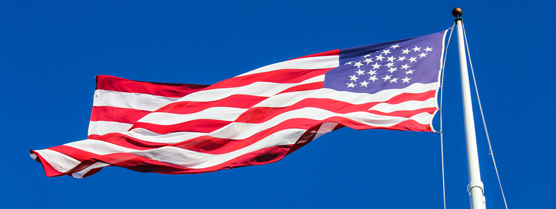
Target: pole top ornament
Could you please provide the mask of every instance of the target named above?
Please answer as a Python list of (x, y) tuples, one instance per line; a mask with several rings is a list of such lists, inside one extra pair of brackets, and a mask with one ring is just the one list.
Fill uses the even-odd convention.
[(458, 7), (454, 8), (452, 11), (452, 15), (457, 18), (460, 18), (462, 15), (462, 9)]

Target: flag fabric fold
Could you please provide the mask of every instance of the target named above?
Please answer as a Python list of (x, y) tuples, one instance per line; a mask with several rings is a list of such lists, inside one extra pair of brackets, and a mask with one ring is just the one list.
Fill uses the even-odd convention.
[(42, 164), (47, 176), (70, 175), (77, 178), (87, 177), (107, 166), (118, 166), (137, 171), (170, 174), (201, 173), (245, 166), (265, 164), (275, 162), (324, 134), (345, 126), (356, 129), (378, 129), (433, 132), (431, 122), (438, 108), (436, 99), (446, 31), (436, 33), (397, 41), (324, 52), (269, 65), (208, 86), (183, 84), (164, 84), (132, 81), (109, 76), (98, 76), (88, 139), (41, 150), (31, 150), (31, 156)]

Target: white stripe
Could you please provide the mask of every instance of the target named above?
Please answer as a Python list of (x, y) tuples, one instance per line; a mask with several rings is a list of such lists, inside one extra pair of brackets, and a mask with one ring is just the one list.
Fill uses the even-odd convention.
[(118, 145), (103, 141), (91, 139), (85, 139), (87, 140), (83, 140), (70, 143), (64, 145), (85, 151), (100, 155), (110, 154), (114, 153), (123, 152), (132, 152), (137, 150), (133, 149), (124, 147)]
[(105, 167), (111, 165), (106, 163), (101, 162), (97, 162), (93, 164), (82, 170), (78, 172), (72, 173), (71, 175), (72, 177), (81, 179), (84, 176), (91, 170), (97, 168)]
[(81, 162), (71, 157), (53, 150), (44, 149), (42, 150), (38, 150), (34, 152), (36, 152), (44, 159), (55, 169), (60, 172), (64, 173), (73, 168)]
[(276, 94), (284, 90), (294, 86), (299, 85), (298, 83), (294, 84), (273, 83), (269, 82), (257, 82), (244, 86), (228, 88), (222, 88), (205, 90), (192, 93), (178, 100), (180, 102), (184, 101), (207, 102), (219, 100), (228, 97), (232, 95), (251, 95), (263, 97), (268, 97)]
[(161, 112), (154, 112), (140, 119), (138, 122), (148, 123), (162, 125), (171, 125), (199, 119), (210, 119), (226, 121), (233, 121), (248, 109), (243, 108), (223, 107), (212, 107), (198, 112), (187, 114), (180, 114)]
[(383, 103), (378, 104), (369, 109), (370, 110), (374, 110), (379, 111), (385, 113), (389, 113), (397, 111), (406, 110), (415, 110), (425, 108), (436, 107), (436, 102), (437, 104), (436, 98), (431, 98), (424, 101), (408, 101), (397, 104), (393, 104)]
[(209, 167), (224, 163), (245, 154), (269, 147), (281, 145), (290, 145), (295, 143), (298, 139), (307, 130), (299, 129), (289, 129), (273, 133), (273, 134), (249, 146), (224, 154), (217, 155), (197, 152), (175, 147), (165, 147), (149, 150), (134, 152), (132, 153), (137, 155), (163, 162), (179, 166), (196, 169), (200, 169)]
[(136, 128), (126, 133), (122, 133), (133, 138), (140, 139), (144, 141), (160, 143), (166, 143), (170, 144), (182, 142), (198, 137), (206, 135), (206, 133), (196, 132), (173, 132), (165, 134), (160, 134), (141, 128)]
[(325, 75), (323, 74), (321, 75), (319, 75), (308, 79), (304, 81), (298, 83), (299, 85), (304, 84), (313, 83), (320, 82), (324, 81), (325, 77)]
[(180, 98), (165, 97), (152, 95), (148, 94), (134, 93), (123, 92), (104, 90), (95, 90), (95, 98), (92, 106), (107, 106), (124, 108), (128, 108), (140, 110), (153, 111), (161, 107), (166, 105), (179, 99)]
[(285, 61), (265, 66), (248, 72), (235, 77), (237, 77), (252, 74), (284, 69), (315, 69), (334, 68), (339, 66), (339, 55), (331, 55), (329, 56), (323, 56), (302, 58)]
[(313, 140), (318, 138), (326, 133), (328, 133), (334, 130), (334, 129), (338, 124), (339, 123), (331, 122), (327, 122), (323, 123), (317, 132)]
[(185, 96), (179, 99), (178, 102), (190, 101), (199, 102), (207, 102), (219, 100), (234, 95), (250, 95), (264, 97), (269, 97), (275, 95), (280, 92), (292, 87), (309, 83), (319, 82), (324, 80), (324, 75), (318, 75), (297, 83), (285, 83), (263, 82), (255, 82), (244, 86), (225, 88), (221, 88), (198, 91)]
[(133, 125), (134, 124), (123, 123), (119, 122), (105, 121), (90, 121), (88, 133), (88, 135), (102, 135), (110, 133), (119, 133), (128, 131)]
[(327, 88), (313, 90), (290, 92), (276, 95), (257, 104), (253, 107), (283, 107), (290, 106), (302, 100), (309, 98), (316, 98), (337, 100), (353, 104), (362, 104), (372, 102), (379, 102), (386, 101), (402, 93), (421, 93), (437, 89), (438, 85), (437, 83), (425, 84), (416, 83), (403, 89), (390, 89), (371, 94), (358, 93), (345, 91), (339, 91)]

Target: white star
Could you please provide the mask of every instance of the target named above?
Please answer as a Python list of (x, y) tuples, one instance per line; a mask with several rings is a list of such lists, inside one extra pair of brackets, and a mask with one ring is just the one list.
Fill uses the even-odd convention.
[(396, 45), (391, 46), (391, 48), (395, 49), (401, 46), (398, 45), (400, 44), (396, 44)]
[(395, 58), (394, 56), (390, 56), (392, 57), (388, 57), (387, 60), (390, 62), (394, 62)]
[(409, 65), (405, 64), (406, 65), (402, 65), (401, 68), (407, 70), (409, 67)]
[(417, 51), (421, 51), (421, 48), (416, 46), (412, 49), (415, 53)]
[(389, 63), (385, 65), (388, 67), (391, 67), (395, 64), (393, 63)]
[(402, 78), (403, 83), (409, 83), (409, 80), (411, 80), (411, 78), (409, 78), (406, 76), (403, 80)]
[(367, 63), (367, 65), (372, 62), (373, 62), (372, 59), (373, 58), (368, 58), (365, 60), (363, 61)]
[(406, 59), (407, 59), (404, 55), (403, 57), (399, 57), (398, 60), (398, 61), (402, 61)]
[(360, 83), (361, 85), (362, 86), (368, 87), (366, 86), (370, 83), (366, 81), (364, 81)]
[(416, 62), (416, 57), (412, 57), (409, 59), (410, 63), (415, 62)]
[(432, 48), (427, 47), (425, 50), (427, 52), (433, 51), (432, 50)]
[(403, 53), (402, 51), (402, 54), (408, 54), (410, 51), (410, 49), (406, 48), (408, 49), (402, 49)]
[(357, 81), (358, 77), (355, 76), (357, 75), (353, 75), (351, 76), (350, 77), (350, 81), (353, 80), (353, 81)]
[(385, 79), (383, 80), (386, 81), (390, 79), (391, 79), (391, 75), (387, 75), (381, 79)]
[(347, 83), (348, 87), (349, 89), (349, 87), (354, 88), (354, 85), (356, 84), (352, 83)]
[(361, 62), (357, 62), (353, 65), (355, 66), (359, 67), (358, 68), (363, 65)]
[(426, 57), (427, 54), (423, 52), (424, 53), (419, 54), (420, 58), (425, 57)]
[(364, 75), (365, 73), (363, 70), (359, 69), (359, 70), (355, 72), (359, 75)]
[(391, 73), (395, 72), (396, 70), (397, 72), (397, 68), (390, 68), (388, 71)]
[(407, 74), (405, 75), (409, 74), (413, 74), (413, 71), (415, 70), (409, 70), (405, 72)]
[(390, 53), (391, 53), (389, 49), (386, 49), (382, 51), (381, 54), (384, 53), (386, 55)]
[(374, 70), (375, 69), (376, 69), (380, 67), (381, 65), (377, 63), (376, 62), (373, 66), (372, 64)]
[(370, 54), (368, 54), (363, 57), (366, 58), (372, 55)]
[(368, 79), (371, 80), (374, 82), (379, 79), (375, 77), (377, 76), (375, 75), (372, 76)]
[(398, 79), (399, 78), (394, 78), (389, 82), (391, 83), (395, 82), (396, 84)]
[(371, 70), (367, 73), (371, 75), (372, 75), (376, 74), (376, 70)]
[(345, 65), (352, 65), (350, 64), (354, 62), (346, 62)]
[(376, 55), (376, 60), (378, 60), (382, 61), (382, 60), (384, 57), (383, 58), (381, 54), (377, 56)]

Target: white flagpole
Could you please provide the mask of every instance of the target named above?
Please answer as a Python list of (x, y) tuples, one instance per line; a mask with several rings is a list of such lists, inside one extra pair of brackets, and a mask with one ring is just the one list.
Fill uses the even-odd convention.
[(475, 130), (471, 96), (465, 47), (462, 26), (463, 19), (461, 19), (462, 11), (460, 8), (456, 8), (451, 12), (456, 18), (457, 31), (458, 37), (458, 43), (460, 63), (462, 93), (464, 112), (464, 119), (466, 138), (468, 167), (469, 183), (468, 188), (472, 209), (486, 209), (484, 194), (484, 186), (481, 180), (477, 147)]

